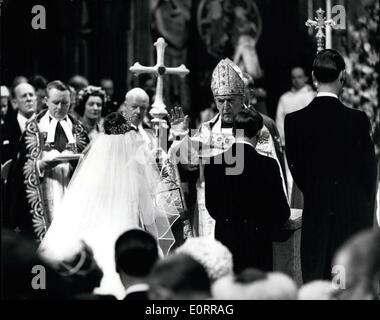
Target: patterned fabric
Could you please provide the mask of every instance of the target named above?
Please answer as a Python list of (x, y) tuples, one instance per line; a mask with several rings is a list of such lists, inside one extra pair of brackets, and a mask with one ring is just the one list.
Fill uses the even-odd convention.
[(220, 61), (214, 70), (212, 76), (212, 80), (211, 87), (214, 97), (222, 95), (244, 95), (244, 87), (243, 76), (240, 69), (229, 59), (227, 58)]
[[(37, 167), (37, 162), (40, 158), (43, 150), (48, 150), (52, 146), (45, 145), (46, 135), (39, 130), (38, 123), (41, 118), (41, 115), (27, 123), (24, 135), (25, 135), (26, 159), (27, 159), (23, 167), (24, 180), (26, 191), (26, 195), (29, 207), (29, 211), (32, 216), (33, 228), (38, 239), (42, 240), (51, 222), (51, 212), (49, 212), (49, 204), (45, 202), (42, 185), (39, 177), (39, 173)], [(67, 145), (65, 146), (75, 153), (82, 152), (88, 143), (88, 138), (85, 132), (84, 128), (80, 122), (72, 118), (70, 119), (73, 123), (73, 133), (76, 141), (75, 145)]]

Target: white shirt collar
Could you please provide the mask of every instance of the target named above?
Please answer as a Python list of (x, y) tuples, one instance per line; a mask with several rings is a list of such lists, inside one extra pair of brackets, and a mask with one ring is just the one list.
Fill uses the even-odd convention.
[(316, 96), (317, 97), (333, 97), (337, 99), (338, 99), (338, 96), (336, 94), (329, 92), (318, 92)]
[(32, 117), (28, 119), (29, 118), (27, 118), (19, 112), (17, 114), (17, 120), (19, 124), (21, 132), (23, 133), (25, 130), (26, 123), (31, 119), (32, 119)]
[[(62, 119), (58, 120), (51, 115), (49, 111), (41, 118), (40, 122), (40, 126), (43, 131), (47, 132), (47, 138), (45, 142), (50, 143), (54, 142), (55, 134), (58, 121), (62, 127), (62, 128), (69, 143), (73, 144), (77, 142), (76, 141), (73, 135), (72, 128), (73, 125), (70, 119), (67, 115)], [(60, 121), (62, 120), (67, 120), (65, 121)]]
[(149, 289), (149, 285), (145, 283), (140, 283), (132, 285), (126, 289), (126, 295), (130, 294), (134, 292), (148, 291)]

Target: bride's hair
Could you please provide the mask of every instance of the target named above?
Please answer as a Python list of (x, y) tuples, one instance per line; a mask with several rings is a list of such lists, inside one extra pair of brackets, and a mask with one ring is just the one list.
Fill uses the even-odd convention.
[(131, 127), (130, 124), (122, 114), (118, 112), (113, 112), (108, 115), (107, 116), (104, 121), (104, 128), (105, 134), (109, 135), (113, 135), (124, 134), (128, 131), (129, 131)]

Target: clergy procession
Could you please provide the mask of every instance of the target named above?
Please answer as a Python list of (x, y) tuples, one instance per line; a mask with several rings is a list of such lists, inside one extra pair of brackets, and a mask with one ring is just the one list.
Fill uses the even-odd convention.
[[(378, 33), (379, 1), (274, 1), (269, 5), (260, 0), (108, 1), (58, 1), (41, 4), (25, 1), (17, 6), (10, 0), (0, 3), (0, 11), (6, 25), (15, 30), (15, 36), (4, 35), (1, 84), (1, 197), (2, 249), (1, 296), (8, 300), (380, 300), (380, 232), (379, 193), (380, 115), (378, 103), (379, 38)], [(290, 15), (287, 21), (284, 16), (271, 17), (272, 10)], [(16, 25), (14, 17), (19, 15), (27, 22)], [(70, 24), (59, 17), (73, 15)]]

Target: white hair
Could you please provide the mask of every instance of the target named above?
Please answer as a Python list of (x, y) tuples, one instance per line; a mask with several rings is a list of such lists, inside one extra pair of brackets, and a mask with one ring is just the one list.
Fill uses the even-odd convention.
[(129, 100), (133, 98), (131, 97), (139, 97), (139, 98), (147, 100), (149, 103), (149, 97), (147, 93), (142, 89), (137, 87), (138, 88), (134, 88), (128, 91), (125, 96), (126, 103), (128, 103)]
[(270, 272), (265, 279), (261, 279), (248, 283), (239, 283), (235, 281), (233, 276), (224, 277), (216, 281), (212, 286), (212, 294), (214, 299), (227, 300), (297, 300), (297, 286), (293, 280), (288, 276), (279, 272)]

